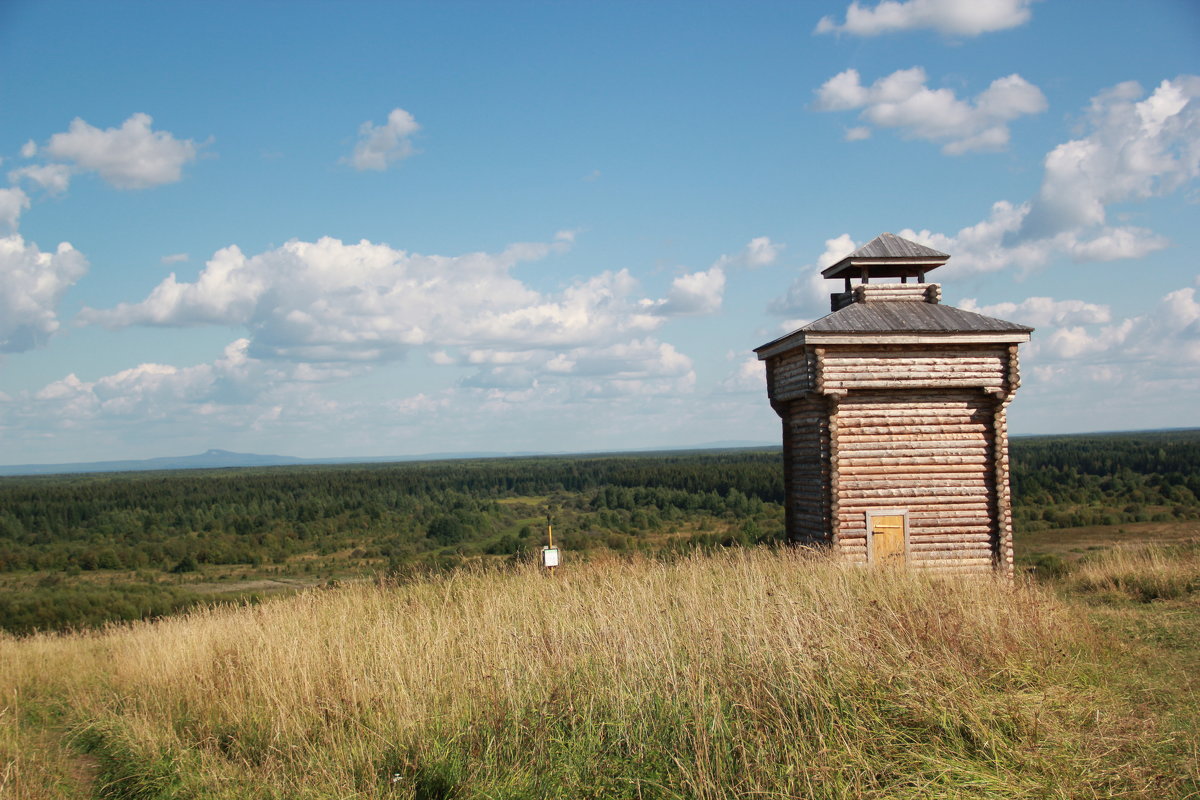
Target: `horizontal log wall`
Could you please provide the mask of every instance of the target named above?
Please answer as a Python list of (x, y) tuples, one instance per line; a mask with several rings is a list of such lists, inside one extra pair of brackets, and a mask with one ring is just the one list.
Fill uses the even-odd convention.
[(814, 389), (816, 381), (816, 357), (810, 348), (802, 347), (768, 360), (768, 391), (770, 399), (777, 402), (786, 402)]
[(994, 491), (998, 474), (995, 457), (997, 401), (979, 391), (950, 390), (935, 392), (855, 392), (840, 400), (837, 417), (837, 482), (832, 494), (837, 510), (838, 547), (850, 561), (867, 561), (867, 511), (900, 509), (908, 511), (908, 560), (914, 567), (986, 572), (995, 566), (1000, 532), (996, 523), (997, 503)]
[(1009, 349), (1006, 344), (991, 345), (895, 346), (882, 345), (866, 347), (842, 346), (825, 346), (820, 367), (824, 389), (829, 392), (865, 389), (962, 388), (1006, 389), (1010, 379)]
[(827, 543), (831, 541), (830, 483), (829, 402), (822, 396), (789, 403), (783, 419), (787, 529), (789, 536), (795, 542), (808, 544)]
[(861, 284), (853, 288), (853, 302), (861, 303), (897, 301), (940, 303), (941, 299), (941, 284), (889, 284)]

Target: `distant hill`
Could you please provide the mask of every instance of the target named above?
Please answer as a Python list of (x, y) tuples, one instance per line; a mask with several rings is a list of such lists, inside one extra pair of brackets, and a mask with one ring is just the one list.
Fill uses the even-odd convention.
[[(0, 465), (0, 476), (38, 475), (84, 473), (230, 468), (330, 464), (378, 463), (464, 459), (518, 457), (559, 454), (539, 452), (483, 452), (430, 453), (400, 456), (319, 458), (304, 458), (280, 455), (240, 453), (219, 449), (211, 449), (198, 455), (162, 457), (147, 459), (45, 464)], [(757, 442), (723, 441), (670, 449), (684, 450), (731, 449), (776, 446), (769, 443)], [(665, 448), (646, 448), (645, 452), (659, 451)]]
[(0, 466), (0, 475), (32, 475), (66, 473), (139, 471), (291, 465), (306, 463), (305, 459), (287, 456), (238, 453), (217, 449), (211, 449), (201, 454), (186, 456), (163, 457), (147, 459), (53, 464), (35, 464)]

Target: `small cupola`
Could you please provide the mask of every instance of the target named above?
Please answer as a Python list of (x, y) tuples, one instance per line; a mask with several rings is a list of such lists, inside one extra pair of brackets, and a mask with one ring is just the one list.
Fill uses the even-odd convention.
[[(888, 233), (883, 233), (835, 264), (823, 270), (822, 275), (828, 279), (844, 279), (844, 291), (831, 293), (831, 311), (837, 311), (856, 302), (892, 301), (901, 300), (936, 303), (940, 301), (941, 294), (939, 284), (926, 284), (925, 277), (928, 272), (948, 262), (950, 255)], [(880, 283), (878, 279), (899, 278), (899, 283)], [(856, 287), (852, 282), (856, 279), (860, 282)]]

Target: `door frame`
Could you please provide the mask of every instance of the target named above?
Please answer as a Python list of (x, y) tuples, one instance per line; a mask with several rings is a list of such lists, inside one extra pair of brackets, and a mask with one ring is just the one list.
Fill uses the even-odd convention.
[(872, 525), (873, 517), (888, 516), (898, 516), (902, 518), (903, 532), (903, 543), (904, 563), (906, 567), (911, 565), (911, 555), (909, 513), (907, 509), (889, 508), (883, 508), (866, 511), (867, 564), (873, 564), (877, 563), (874, 552)]

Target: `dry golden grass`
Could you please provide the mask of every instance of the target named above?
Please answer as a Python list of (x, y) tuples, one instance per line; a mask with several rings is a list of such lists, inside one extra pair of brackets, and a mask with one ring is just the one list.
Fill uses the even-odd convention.
[(1187, 780), (1155, 760), (1154, 742), (1127, 731), (1131, 719), (1093, 665), (1099, 645), (1092, 630), (1049, 591), (1033, 585), (848, 568), (805, 553), (760, 550), (662, 563), (645, 560), (592, 561), (548, 577), (532, 567), (509, 572), (463, 572), (403, 586), (365, 585), (307, 592), (252, 607), (220, 608), (93, 634), (0, 639), (0, 720), (20, 722), (0, 739), (0, 785), (14, 797), (71, 796), (49, 773), (93, 768), (46, 738), (59, 725), (77, 750), (89, 753), (104, 796), (148, 798), (731, 797), (1159, 797), (1181, 791)]
[(1200, 589), (1200, 540), (1193, 539), (1168, 545), (1136, 544), (1124, 544), (1082, 560), (1072, 567), (1067, 583), (1074, 591), (1114, 595), (1142, 601), (1180, 599)]

